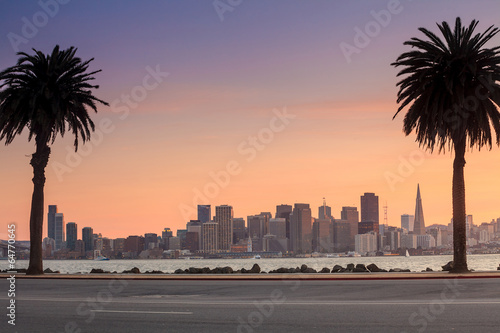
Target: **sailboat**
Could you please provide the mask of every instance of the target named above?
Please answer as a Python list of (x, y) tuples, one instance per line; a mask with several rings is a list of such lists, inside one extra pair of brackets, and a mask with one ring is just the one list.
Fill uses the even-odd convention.
[(406, 252), (405, 257), (410, 257), (410, 255), (407, 249)]

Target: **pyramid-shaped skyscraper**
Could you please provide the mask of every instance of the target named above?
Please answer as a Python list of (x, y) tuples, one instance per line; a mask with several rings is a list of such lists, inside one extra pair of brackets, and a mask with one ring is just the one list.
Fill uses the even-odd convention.
[(415, 208), (414, 229), (413, 233), (419, 235), (424, 235), (426, 234), (424, 218), (421, 197), (419, 185), (418, 183), (417, 188), (416, 206)]

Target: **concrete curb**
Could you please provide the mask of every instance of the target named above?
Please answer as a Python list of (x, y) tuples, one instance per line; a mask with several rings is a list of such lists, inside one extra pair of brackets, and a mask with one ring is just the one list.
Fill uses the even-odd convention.
[[(17, 279), (53, 279), (58, 280), (62, 279), (99, 280), (119, 279), (130, 280), (200, 280), (204, 281), (217, 280), (238, 280), (265, 281), (288, 280), (337, 280), (341, 281), (348, 280), (407, 280), (430, 279), (455, 279), (490, 278), (500, 278), (500, 272), (493, 271), (489, 272), (475, 272), (459, 274), (455, 274), (444, 272), (426, 272), (398, 273), (394, 272), (390, 273), (314, 273), (264, 274), (118, 274), (52, 274), (48, 273), (36, 276), (26, 275), (24, 273), (14, 274)], [(11, 274), (0, 273), (0, 279), (8, 278)]]

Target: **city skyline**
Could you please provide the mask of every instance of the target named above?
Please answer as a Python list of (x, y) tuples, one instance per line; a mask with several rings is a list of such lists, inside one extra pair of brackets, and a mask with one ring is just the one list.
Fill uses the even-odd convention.
[[(273, 210), (275, 204), (309, 203), (314, 214), (325, 196), (336, 219), (344, 206), (359, 206), (359, 196), (365, 192), (377, 193), (381, 205), (388, 202), (388, 224), (398, 226), (401, 214), (414, 214), (414, 186), (419, 183), (425, 190), (425, 224), (448, 224), (451, 218), (451, 174), (453, 155), (424, 152), (415, 142), (415, 134), (403, 136), (401, 118), (391, 119), (397, 109), (396, 69), (389, 66), (405, 49), (403, 42), (413, 37), (421, 37), (418, 26), (437, 32), (436, 22), (453, 22), (458, 15), (465, 24), (478, 18), (480, 31), (491, 25), (500, 26), (498, 1), (456, 1), (452, 7), (446, 2), (401, 1), (397, 8), (389, 8), (387, 1), (334, 2), (330, 1), (246, 2), (221, 15), (214, 8), (212, 2), (190, 2), (166, 1), (161, 3), (73, 2), (61, 4), (52, 16), (37, 2), (6, 2), (0, 16), (0, 70), (16, 64), (18, 51), (30, 52), (35, 48), (47, 53), (58, 43), (63, 48), (78, 47), (77, 55), (85, 60), (95, 58), (89, 69), (103, 69), (96, 76), (97, 96), (112, 104), (91, 117), (97, 125), (93, 140), (74, 153), (70, 136), (55, 141), (46, 173), (45, 203), (58, 203), (69, 220), (113, 236), (143, 233), (143, 228), (150, 230), (179, 229), (196, 216), (196, 204), (233, 205), (235, 216), (243, 217)], [(0, 238), (6, 238), (7, 224), (16, 223), (17, 239), (28, 239), (32, 172), (28, 156), (35, 150), (24, 134), (9, 146), (0, 148), (0, 182), (5, 189), (0, 195), (1, 226)], [(467, 214), (474, 214), (476, 221), (487, 222), (499, 214), (500, 180), (496, 176), (500, 155), (498, 147), (466, 153)], [(40, 13), (49, 19), (27, 37), (22, 34)], [(353, 54), (346, 51), (346, 44), (355, 47)], [(24, 38), (20, 43), (13, 42), (14, 35)], [(500, 36), (496, 36), (492, 44), (500, 45)], [(365, 31), (371, 27), (378, 29), (377, 33)]]

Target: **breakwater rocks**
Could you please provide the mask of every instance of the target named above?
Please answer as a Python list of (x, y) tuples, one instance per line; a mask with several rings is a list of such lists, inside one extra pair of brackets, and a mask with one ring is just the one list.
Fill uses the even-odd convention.
[[(265, 273), (276, 274), (303, 273), (355, 273), (392, 272), (412, 272), (408, 269), (393, 268), (389, 270), (379, 268), (376, 264), (371, 264), (366, 266), (363, 264), (349, 264), (345, 267), (336, 264), (332, 269), (325, 267), (318, 271), (304, 264), (299, 267), (291, 268), (286, 268), (282, 267), (268, 272), (262, 271), (260, 266), (258, 264), (254, 264), (251, 269), (240, 268), (236, 270), (228, 266), (212, 268), (206, 267), (200, 268), (192, 267), (185, 269), (177, 269), (171, 274), (260, 274), (267, 274)], [(125, 270), (120, 274), (141, 274), (140, 270), (136, 266), (130, 270)], [(93, 269), (89, 272), (92, 274), (112, 274), (117, 272), (111, 272), (100, 269)], [(142, 274), (170, 274), (168, 272), (156, 271), (147, 271)], [(432, 269), (428, 268), (424, 271), (432, 271)]]

